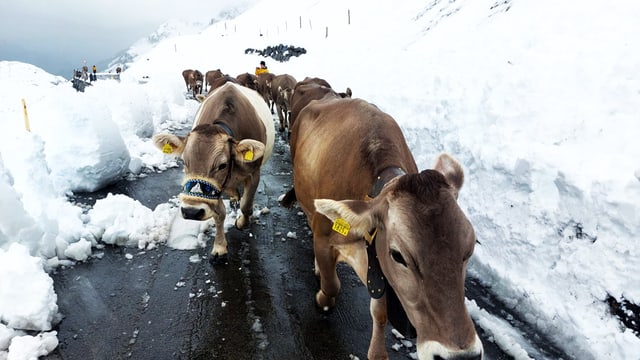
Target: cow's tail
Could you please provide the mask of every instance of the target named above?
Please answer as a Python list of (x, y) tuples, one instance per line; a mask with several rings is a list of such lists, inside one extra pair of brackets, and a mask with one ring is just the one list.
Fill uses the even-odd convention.
[(282, 206), (286, 208), (291, 208), (293, 205), (297, 200), (297, 199), (294, 187), (290, 189), (287, 193), (283, 195), (279, 201), (281, 205)]

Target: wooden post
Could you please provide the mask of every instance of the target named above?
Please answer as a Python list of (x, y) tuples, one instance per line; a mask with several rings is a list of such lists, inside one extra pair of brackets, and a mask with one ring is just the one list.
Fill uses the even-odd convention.
[(26, 103), (24, 99), (22, 99), (22, 103), (23, 107), (24, 117), (25, 127), (28, 132), (30, 132), (30, 126), (27, 111)]
[(299, 24), (301, 30), (302, 28), (302, 23), (301, 16), (299, 16)]
[(325, 29), (325, 38), (329, 37), (328, 36), (328, 25)]
[(348, 25), (350, 25), (350, 9), (348, 9)]

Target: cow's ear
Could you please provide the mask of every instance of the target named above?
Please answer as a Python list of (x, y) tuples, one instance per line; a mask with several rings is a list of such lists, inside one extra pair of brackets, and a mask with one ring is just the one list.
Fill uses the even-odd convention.
[(181, 155), (185, 147), (186, 137), (180, 137), (172, 134), (164, 133), (153, 135), (152, 140), (155, 146), (159, 149), (165, 154), (177, 156)]
[(448, 183), (454, 188), (456, 199), (460, 189), (463, 185), (464, 181), (464, 173), (460, 164), (451, 156), (443, 152), (438, 158), (434, 166), (434, 169), (443, 174)]
[(235, 147), (236, 155), (236, 161), (243, 163), (250, 163), (254, 162), (259, 161), (261, 162), (264, 155), (265, 148), (264, 144), (256, 140), (248, 139), (244, 139), (237, 143)]
[(351, 233), (359, 238), (366, 234), (369, 234), (376, 226), (373, 202), (354, 200), (345, 200), (339, 201), (328, 199), (316, 199), (314, 202), (315, 210), (328, 218), (333, 222), (333, 230), (346, 236), (347, 233)]

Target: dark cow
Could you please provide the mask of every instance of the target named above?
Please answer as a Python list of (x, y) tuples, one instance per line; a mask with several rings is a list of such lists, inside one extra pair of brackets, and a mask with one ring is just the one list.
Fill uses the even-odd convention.
[(281, 132), (285, 130), (285, 128), (290, 128), (289, 123), (291, 107), (290, 102), (291, 96), (297, 82), (293, 76), (286, 74), (282, 74), (275, 76), (271, 82), (271, 97), (276, 108), (279, 121), (279, 131)]
[(194, 98), (198, 95), (202, 93), (203, 81), (203, 77), (202, 73), (198, 70), (187, 69), (182, 72), (183, 77), (187, 88), (187, 92), (191, 91)]
[(191, 86), (190, 80), (192, 77), (193, 71), (195, 71), (191, 69), (187, 69), (182, 72), (182, 75), (185, 82), (187, 92), (189, 92), (191, 90)]
[(291, 130), (298, 114), (301, 110), (313, 100), (318, 100), (326, 97), (331, 98), (350, 98), (352, 95), (352, 91), (348, 87), (344, 93), (338, 93), (334, 91), (326, 80), (319, 78), (314, 78), (306, 77), (303, 81), (297, 82), (290, 100), (290, 114), (289, 125)]
[(297, 198), (313, 232), (316, 273), (320, 278), (320, 289), (314, 298), (320, 310), (329, 311), (335, 304), (340, 288), (336, 267), (338, 261), (349, 264), (368, 288), (373, 327), (368, 353), (368, 359), (388, 359), (385, 343), (385, 327), (388, 320), (399, 332), (416, 339), (418, 358), (423, 360), (446, 359), (482, 359), (484, 349), (465, 306), (464, 283), (467, 263), (474, 250), (475, 238), (473, 227), (456, 202), (464, 177), (460, 164), (447, 154), (441, 154), (434, 168), (419, 172), (401, 131), (394, 119), (371, 104), (359, 99), (342, 99), (336, 94), (326, 99), (311, 102), (299, 114), (292, 128), (290, 147), (293, 164), (294, 187), (282, 201), (284, 207)]
[(244, 73), (237, 76), (236, 77), (238, 83), (244, 86), (257, 91), (258, 87), (258, 80), (257, 76), (249, 73)]
[(271, 96), (271, 88), (270, 86), (272, 81), (275, 76), (273, 73), (262, 73), (257, 76), (258, 78), (258, 88), (257, 90), (263, 98), (264, 100), (270, 108), (273, 114), (273, 106)]
[(193, 95), (195, 98), (197, 94), (202, 94), (204, 78), (203, 74), (198, 70), (194, 70), (193, 73), (193, 86), (192, 84), (193, 91)]
[(205, 75), (205, 90), (206, 90), (208, 86), (208, 91), (211, 91), (211, 87), (215, 80), (224, 76), (220, 69), (216, 69), (218, 70), (211, 70), (206, 72)]
[[(185, 219), (198, 220), (214, 219), (216, 230), (215, 238), (211, 253), (211, 261), (215, 262), (227, 254), (227, 244), (223, 227), (226, 214), (226, 209), (222, 199), (223, 193), (235, 201), (240, 197), (240, 208), (241, 212), (236, 221), (236, 227), (242, 229), (250, 222), (253, 209), (254, 195), (259, 184), (261, 167), (270, 157), (273, 147), (275, 132), (272, 115), (260, 96), (254, 91), (234, 83), (228, 83), (213, 91), (203, 101), (196, 115), (192, 130), (185, 137), (172, 134), (158, 134), (153, 137), (154, 144), (164, 152), (170, 154), (181, 155), (184, 165), (185, 178), (181, 195), (181, 214)], [(241, 199), (238, 190), (239, 186), (243, 187)]]

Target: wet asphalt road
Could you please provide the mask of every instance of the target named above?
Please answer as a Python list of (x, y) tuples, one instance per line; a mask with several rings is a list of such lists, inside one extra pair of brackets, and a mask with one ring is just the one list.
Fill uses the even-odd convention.
[[(325, 316), (316, 311), (313, 299), (319, 285), (313, 271), (312, 238), (304, 216), (298, 209), (284, 209), (278, 205), (278, 197), (289, 189), (292, 181), (288, 145), (281, 136), (276, 142), (273, 156), (265, 166), (255, 203), (256, 208), (268, 207), (271, 212), (262, 215), (248, 230), (231, 229), (228, 233), (229, 255), (227, 264), (212, 267), (206, 260), (211, 247), (210, 240), (206, 249), (188, 250), (174, 250), (164, 245), (144, 252), (136, 248), (110, 247), (93, 252), (104, 254), (71, 268), (59, 269), (52, 275), (63, 319), (56, 328), (61, 345), (44, 359), (321, 359), (366, 359), (371, 327), (368, 296), (365, 288), (349, 267), (341, 265), (338, 270), (343, 286), (334, 312)], [(78, 201), (89, 204), (111, 192), (126, 194), (153, 209), (157, 204), (166, 202), (180, 191), (181, 169), (171, 169), (133, 181), (122, 181), (97, 193), (78, 195)], [(388, 327), (387, 342), (390, 359), (408, 359), (415, 348), (393, 350), (392, 345), (399, 344)], [(485, 359), (511, 359), (478, 329), (485, 345)], [(198, 263), (189, 260), (196, 253), (203, 260)], [(296, 238), (286, 237), (289, 232), (296, 233)], [(468, 286), (478, 287), (478, 283), (468, 282)], [(479, 294), (490, 298), (481, 288)]]

